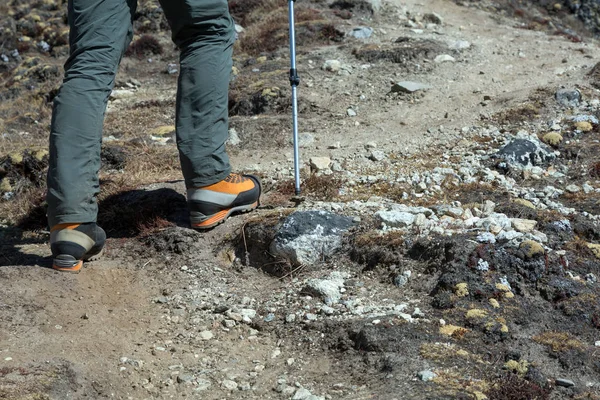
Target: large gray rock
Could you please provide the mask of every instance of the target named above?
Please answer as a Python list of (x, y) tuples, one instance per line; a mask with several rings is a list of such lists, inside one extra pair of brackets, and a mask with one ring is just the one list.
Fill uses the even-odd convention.
[(286, 218), (274, 238), (270, 246), (270, 253), (288, 260), (294, 265), (309, 265), (317, 263), (324, 258), (332, 255), (340, 248), (342, 235), (355, 224), (352, 218), (323, 211), (296, 211)]
[(521, 136), (514, 139), (500, 149), (494, 156), (504, 161), (499, 164), (499, 168), (507, 169), (512, 168), (523, 169), (530, 168), (534, 166), (543, 166), (556, 158), (556, 155), (552, 149), (532, 136), (526, 137)]
[(578, 89), (560, 89), (556, 92), (555, 97), (558, 103), (564, 107), (570, 108), (578, 106), (581, 99), (581, 94)]

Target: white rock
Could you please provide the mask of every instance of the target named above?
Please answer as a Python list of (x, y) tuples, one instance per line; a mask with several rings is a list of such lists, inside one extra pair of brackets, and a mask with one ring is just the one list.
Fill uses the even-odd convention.
[(511, 218), (510, 220), (512, 225), (514, 229), (520, 232), (527, 233), (531, 233), (534, 229), (537, 224), (537, 221), (517, 218)]
[(454, 50), (463, 50), (467, 49), (471, 47), (471, 43), (467, 41), (463, 40), (459, 40), (451, 44), (449, 47)]
[(292, 398), (292, 400), (305, 400), (310, 399), (308, 398), (312, 396), (312, 393), (308, 390), (304, 388), (299, 388), (296, 392)]
[(229, 136), (227, 142), (229, 145), (236, 146), (240, 144), (242, 142), (241, 141), (237, 132), (235, 128), (230, 128), (229, 131)]
[(439, 55), (435, 57), (434, 62), (436, 63), (451, 62), (455, 62), (455, 58), (449, 55), (445, 54), (443, 55)]
[(224, 380), (221, 385), (224, 388), (230, 390), (235, 390), (238, 388), (238, 384), (234, 381), (230, 380)]
[(341, 62), (337, 60), (326, 60), (322, 66), (322, 69), (328, 71), (332, 72), (336, 72), (340, 71), (341, 67)]
[(204, 341), (212, 339), (214, 336), (214, 334), (210, 331), (203, 331), (199, 333), (198, 337), (200, 340), (204, 340)]
[(317, 172), (327, 170), (330, 168), (331, 163), (331, 159), (328, 157), (311, 157), (309, 161), (311, 167)]
[(408, 212), (390, 211), (378, 211), (375, 215), (381, 222), (388, 226), (393, 227), (399, 227), (397, 228), (407, 227), (413, 224), (415, 220), (415, 215)]
[(581, 189), (580, 187), (574, 184), (573, 184), (566, 186), (566, 191), (570, 193), (577, 193), (582, 190)]

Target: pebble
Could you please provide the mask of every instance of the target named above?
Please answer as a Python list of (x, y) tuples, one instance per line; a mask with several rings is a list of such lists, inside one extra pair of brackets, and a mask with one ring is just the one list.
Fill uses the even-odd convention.
[(386, 159), (386, 156), (384, 152), (380, 150), (375, 150), (373, 151), (372, 151), (369, 157), (369, 159), (373, 161), (378, 162), (382, 161)]
[(348, 108), (346, 112), (349, 117), (356, 117), (357, 115), (356, 110), (355, 112), (352, 108)]
[(341, 62), (337, 60), (326, 60), (322, 66), (322, 69), (326, 71), (332, 72), (336, 72), (340, 71), (341, 67)]
[(537, 221), (533, 220), (524, 219), (516, 218), (511, 218), (510, 220), (513, 227), (516, 231), (524, 233), (528, 233), (532, 232), (537, 224)]
[(596, 341), (595, 344), (596, 347), (600, 347), (600, 340), (598, 341)]
[(455, 50), (463, 50), (467, 49), (471, 47), (471, 43), (467, 41), (463, 40), (458, 40), (450, 45), (449, 48)]
[(178, 73), (178, 65), (173, 63), (169, 63), (167, 66), (167, 72), (169, 75), (173, 75)]
[(496, 237), (493, 233), (489, 232), (483, 232), (476, 237), (477, 241), (481, 243), (490, 243), (492, 244), (496, 242)]
[(313, 170), (317, 172), (327, 170), (329, 170), (331, 163), (331, 159), (328, 157), (311, 157), (309, 161), (310, 165)]
[(238, 389), (238, 385), (235, 381), (231, 380), (224, 380), (221, 384), (222, 387), (228, 390), (234, 390)]
[(414, 223), (415, 219), (415, 215), (411, 213), (407, 212), (397, 211), (379, 211), (374, 214), (382, 223), (390, 227), (402, 228), (410, 226)]
[(177, 375), (177, 382), (181, 384), (189, 383), (193, 381), (194, 380), (194, 376), (192, 374), (188, 374), (184, 373), (185, 374), (181, 374)]
[(571, 185), (566, 186), (565, 190), (570, 193), (577, 193), (581, 191), (581, 188), (578, 186), (574, 184), (569, 184)]
[(575, 386), (575, 384), (572, 380), (561, 378), (557, 378), (556, 381), (556, 385), (558, 386), (567, 387), (571, 387)]
[(454, 62), (456, 61), (454, 57), (453, 57), (449, 55), (445, 54), (443, 55), (439, 55), (435, 57), (434, 62), (437, 63), (450, 62)]
[(350, 33), (349, 31), (349, 36), (351, 36), (358, 39), (365, 39), (369, 38), (372, 34), (373, 33), (373, 29), (369, 27), (355, 27)]
[(309, 399), (312, 395), (312, 393), (308, 390), (304, 388), (299, 388), (295, 393), (293, 397), (292, 396), (292, 400), (305, 400)]
[(194, 389), (196, 391), (201, 391), (209, 389), (212, 385), (212, 382), (206, 378), (199, 378), (196, 380), (197, 384)]
[(200, 340), (204, 340), (204, 341), (212, 339), (214, 336), (214, 334), (210, 331), (203, 331), (199, 333), (198, 337)]
[(429, 370), (425, 370), (418, 372), (417, 377), (418, 375), (418, 378), (425, 382), (433, 380), (436, 376), (436, 374)]

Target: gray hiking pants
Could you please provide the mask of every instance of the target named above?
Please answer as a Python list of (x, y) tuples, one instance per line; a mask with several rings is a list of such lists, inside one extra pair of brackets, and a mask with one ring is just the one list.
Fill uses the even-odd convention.
[[(68, 0), (68, 11), (70, 30), (70, 55), (65, 65), (64, 81), (55, 99), (51, 126), (47, 200), (48, 204), (48, 221), (50, 227), (60, 223), (95, 222), (98, 210), (96, 197), (99, 192), (100, 151), (104, 116), (108, 99), (112, 89), (119, 63), (132, 38), (133, 33), (132, 22), (136, 7), (136, 0)], [(176, 112), (176, 133), (182, 171), (188, 188), (210, 185), (224, 179), (230, 172), (229, 160), (224, 148), (228, 133), (228, 86), (232, 63), (232, 51), (235, 38), (234, 24), (229, 13), (227, 0), (160, 0), (161, 4), (172, 29), (172, 38), (181, 50)]]

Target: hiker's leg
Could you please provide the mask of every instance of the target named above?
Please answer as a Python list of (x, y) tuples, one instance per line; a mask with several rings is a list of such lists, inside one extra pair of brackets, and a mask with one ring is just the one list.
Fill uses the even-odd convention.
[(132, 18), (135, 12), (136, 0), (68, 0), (68, 16), (70, 28), (70, 55), (65, 65), (65, 75), (63, 83), (55, 99), (50, 134), (48, 184), (48, 220), (50, 227), (63, 223), (86, 222), (95, 222), (97, 217), (97, 204), (96, 197), (99, 191), (98, 173), (100, 166), (100, 152), (104, 115), (108, 99), (114, 84), (114, 80), (120, 60), (132, 37)]
[(171, 27), (173, 40), (181, 50), (176, 115), (176, 132), (182, 170), (188, 188), (210, 185), (227, 177), (230, 172), (229, 158), (225, 150), (225, 142), (228, 136), (228, 89), (232, 63), (232, 54), (235, 37), (234, 23), (229, 13), (227, 0), (160, 0)]

